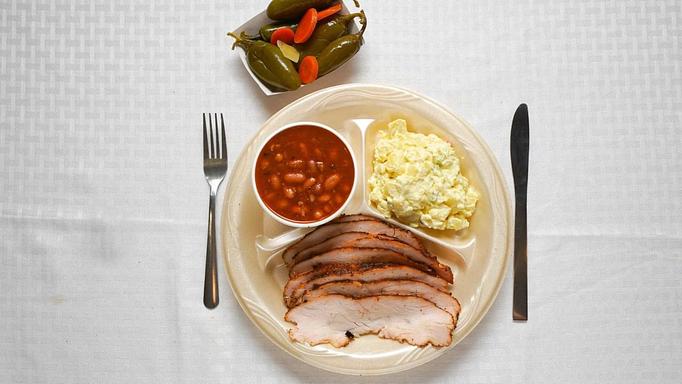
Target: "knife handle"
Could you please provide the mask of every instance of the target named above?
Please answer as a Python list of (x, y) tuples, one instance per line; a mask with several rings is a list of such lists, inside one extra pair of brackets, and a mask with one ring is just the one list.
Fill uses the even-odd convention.
[(513, 320), (527, 321), (528, 316), (527, 309), (527, 227), (526, 202), (524, 198), (523, 201), (516, 201), (515, 218), (515, 232), (514, 255), (514, 271), (513, 294)]

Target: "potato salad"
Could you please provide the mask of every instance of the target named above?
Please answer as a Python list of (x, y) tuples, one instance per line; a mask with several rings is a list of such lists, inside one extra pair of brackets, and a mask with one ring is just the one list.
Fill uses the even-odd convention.
[(480, 194), (460, 172), (460, 161), (452, 145), (433, 134), (426, 135), (408, 131), (406, 120), (398, 119), (388, 123), (388, 130), (379, 130), (373, 160), (373, 172), (369, 179), (370, 194), (369, 199), (376, 209), (387, 218), (393, 216), (401, 222), (414, 227), (424, 227), (441, 230), (459, 230), (467, 228)]

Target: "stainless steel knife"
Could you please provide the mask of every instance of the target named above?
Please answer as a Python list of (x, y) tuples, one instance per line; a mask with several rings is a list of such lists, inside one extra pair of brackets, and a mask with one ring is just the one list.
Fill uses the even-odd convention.
[(514, 180), (515, 194), (515, 222), (514, 245), (514, 271), (513, 294), (513, 320), (527, 321), (528, 316), (527, 309), (527, 193), (529, 147), (529, 126), (527, 104), (521, 104), (517, 109), (514, 115), (512, 124), (510, 142), (511, 162)]

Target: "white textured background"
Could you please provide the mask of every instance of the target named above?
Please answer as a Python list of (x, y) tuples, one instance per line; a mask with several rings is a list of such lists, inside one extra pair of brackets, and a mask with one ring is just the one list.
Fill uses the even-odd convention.
[[(224, 34), (264, 8), (268, 1), (172, 2), (47, 1), (17, 2), (0, 1), (0, 383), (56, 383), (363, 382), (676, 383), (682, 382), (682, 4), (679, 0), (639, 1), (390, 1), (362, 0), (370, 21), (365, 46), (351, 64), (301, 91), (268, 99), (261, 95), (230, 48)], [(440, 359), (396, 377), (356, 378), (334, 375), (303, 365), (271, 345), (240, 311), (221, 272), (221, 306), (210, 312), (201, 305), (206, 229), (207, 188), (202, 175), (200, 113), (214, 111), (226, 113), (232, 159), (267, 117), (294, 99), (321, 87), (343, 82), (368, 82), (400, 86), (431, 96), (468, 120), (492, 146), (510, 181), (508, 138), (512, 115), (519, 102), (529, 103), (531, 126), (531, 168), (529, 192), (530, 322), (512, 324), (510, 275), (489, 315), (465, 341)]]

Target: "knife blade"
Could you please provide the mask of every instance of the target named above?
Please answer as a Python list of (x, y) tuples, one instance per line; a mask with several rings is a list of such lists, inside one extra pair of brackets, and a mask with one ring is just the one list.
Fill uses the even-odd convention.
[(510, 142), (511, 163), (514, 181), (515, 195), (515, 220), (514, 243), (514, 271), (513, 294), (513, 320), (527, 321), (528, 316), (527, 309), (527, 207), (527, 192), (529, 145), (529, 125), (527, 105), (522, 103), (517, 109), (514, 115), (512, 124)]

